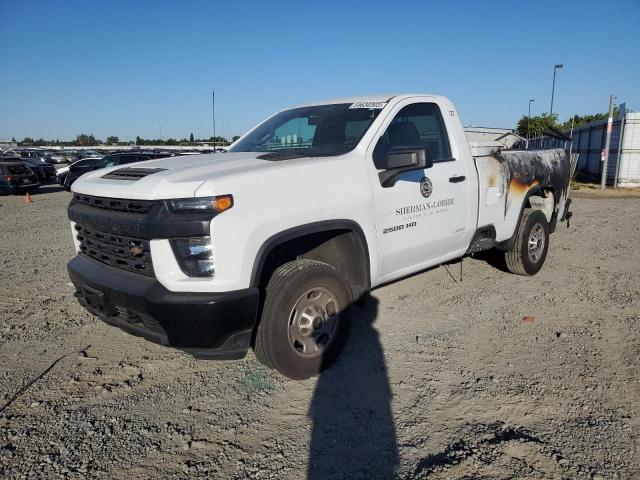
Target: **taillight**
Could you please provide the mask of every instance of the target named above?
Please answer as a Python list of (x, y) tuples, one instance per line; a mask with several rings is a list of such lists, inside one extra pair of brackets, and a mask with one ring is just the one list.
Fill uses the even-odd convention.
[(12, 182), (14, 179), (14, 177), (10, 175), (6, 175), (2, 178), (5, 180), (9, 182)]

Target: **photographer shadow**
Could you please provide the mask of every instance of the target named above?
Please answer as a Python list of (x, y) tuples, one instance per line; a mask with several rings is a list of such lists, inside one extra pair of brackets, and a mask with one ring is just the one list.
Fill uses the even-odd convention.
[(352, 308), (351, 335), (343, 352), (335, 365), (321, 373), (314, 393), (309, 412), (312, 422), (312, 431), (309, 458), (308, 479), (367, 478), (393, 479), (398, 463), (398, 452), (395, 427), (391, 409), (391, 393), (384, 356), (378, 333), (373, 327), (378, 311), (378, 300), (369, 296), (363, 308)]

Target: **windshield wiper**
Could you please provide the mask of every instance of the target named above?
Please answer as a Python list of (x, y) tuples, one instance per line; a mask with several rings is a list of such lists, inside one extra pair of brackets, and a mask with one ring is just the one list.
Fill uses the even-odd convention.
[(289, 150), (282, 150), (265, 153), (256, 158), (267, 160), (272, 160), (276, 161), (297, 158), (302, 158), (310, 156), (307, 149), (303, 149), (295, 150), (291, 149)]

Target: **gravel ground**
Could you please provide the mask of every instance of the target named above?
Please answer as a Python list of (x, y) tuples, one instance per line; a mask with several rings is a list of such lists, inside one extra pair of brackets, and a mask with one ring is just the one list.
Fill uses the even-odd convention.
[(544, 478), (632, 479), (640, 477), (640, 282), (639, 221), (640, 198), (575, 196), (571, 229), (560, 227), (552, 237), (547, 263), (538, 276), (526, 278), (504, 273), (493, 256), (464, 260), (462, 282), (458, 265), (437, 268), (373, 291), (367, 304), (356, 311), (350, 341), (338, 364), (314, 380), (291, 382), (260, 366), (252, 354), (239, 362), (199, 362), (180, 352), (154, 345), (108, 326), (86, 313), (74, 299), (64, 266), (73, 253), (65, 209), (70, 195), (49, 185), (26, 206), (22, 197), (0, 197), (0, 409), (26, 383), (42, 374), (54, 361), (69, 353), (0, 413), (0, 477), (5, 478), (314, 478), (405, 478), (409, 479)]

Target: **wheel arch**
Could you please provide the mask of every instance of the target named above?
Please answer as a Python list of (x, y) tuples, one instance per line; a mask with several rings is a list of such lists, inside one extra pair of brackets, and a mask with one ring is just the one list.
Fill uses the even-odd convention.
[(531, 203), (530, 201), (531, 197), (540, 196), (545, 197), (547, 192), (554, 194), (554, 201), (553, 212), (551, 217), (551, 221), (549, 221), (549, 230), (551, 234), (555, 229), (557, 218), (557, 204), (558, 200), (553, 187), (549, 186), (533, 185), (526, 193), (523, 199), (518, 217), (513, 234), (510, 238), (497, 244), (497, 248), (504, 251), (511, 249), (515, 243), (518, 231), (525, 209), (531, 208)]
[(362, 228), (357, 222), (347, 219), (337, 219), (314, 222), (290, 228), (277, 233), (268, 238), (260, 247), (253, 264), (250, 280), (250, 287), (259, 287), (265, 285), (271, 273), (281, 264), (298, 258), (307, 258), (319, 260), (334, 266), (347, 279), (355, 301), (371, 289), (371, 272), (369, 244)]

